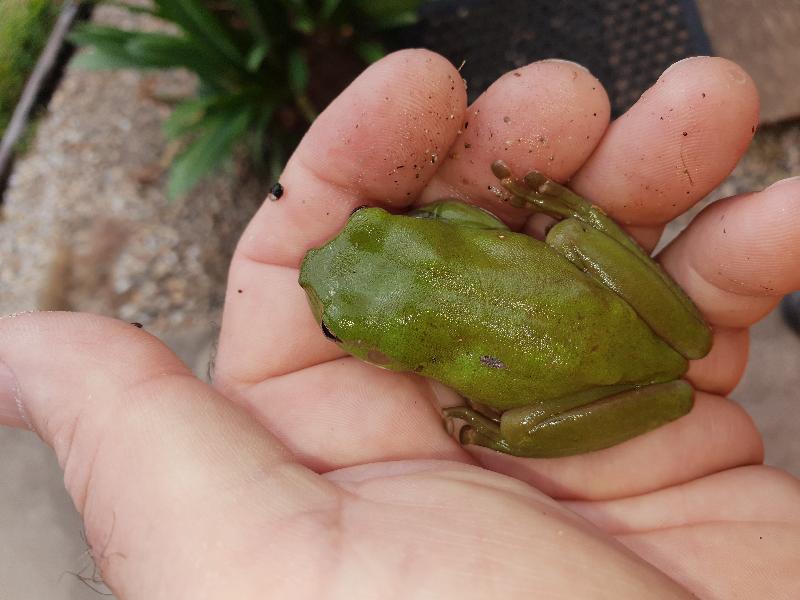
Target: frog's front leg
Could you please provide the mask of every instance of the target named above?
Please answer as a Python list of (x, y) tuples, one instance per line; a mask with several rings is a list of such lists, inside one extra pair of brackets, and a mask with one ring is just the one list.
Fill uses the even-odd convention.
[(594, 451), (615, 445), (659, 427), (688, 413), (693, 404), (693, 389), (686, 381), (677, 380), (666, 383), (648, 385), (607, 397), (590, 404), (562, 412), (549, 412), (540, 405), (512, 409), (504, 412), (499, 425), (476, 411), (467, 407), (455, 407), (444, 410), (445, 417), (464, 420), (468, 425), (462, 428), (459, 436), (462, 444), (476, 444), (514, 455), (526, 457), (558, 457)]
[(504, 453), (515, 454), (511, 448), (503, 438), (500, 429), (500, 424), (488, 418), (476, 409), (465, 406), (457, 406), (442, 410), (447, 422), (449, 433), (452, 426), (452, 419), (459, 419), (468, 424), (459, 430), (459, 440), (462, 445), (478, 445), (490, 448)]
[(456, 224), (465, 227), (472, 227), (480, 229), (501, 230), (508, 230), (508, 226), (491, 213), (481, 208), (463, 203), (454, 199), (443, 199), (423, 206), (409, 212), (409, 216), (426, 219), (436, 219)]

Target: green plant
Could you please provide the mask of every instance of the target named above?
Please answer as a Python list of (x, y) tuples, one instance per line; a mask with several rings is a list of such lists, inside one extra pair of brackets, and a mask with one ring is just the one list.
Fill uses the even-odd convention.
[(9, 122), (27, 79), (34, 67), (39, 55), (47, 40), (48, 35), (57, 15), (59, 3), (52, 0), (0, 0), (0, 138)]
[(248, 140), (258, 156), (270, 156), (270, 174), (278, 174), (286, 157), (316, 115), (365, 65), (383, 55), (383, 47), (374, 39), (377, 32), (414, 21), (420, 0), (154, 0), (151, 8), (124, 6), (130, 10), (146, 13), (173, 24), (179, 31), (175, 34), (129, 31), (86, 23), (72, 34), (73, 41), (94, 49), (78, 57), (77, 64), (87, 68), (122, 68), (159, 69), (181, 67), (196, 73), (200, 82), (197, 96), (177, 105), (165, 126), (167, 136), (185, 141), (185, 148), (172, 162), (167, 193), (172, 199), (191, 189), (200, 178), (231, 154), (237, 143)]

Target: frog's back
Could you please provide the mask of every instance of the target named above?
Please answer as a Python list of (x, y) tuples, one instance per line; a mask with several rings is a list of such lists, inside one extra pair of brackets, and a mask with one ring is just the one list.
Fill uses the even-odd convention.
[(338, 237), (305, 258), (300, 283), (320, 299), (323, 313), (317, 315), (348, 352), (391, 369), (417, 372), (449, 385), (471, 400), (504, 409), (609, 386), (627, 386), (674, 379), (685, 371), (687, 362), (649, 329), (623, 299), (588, 277), (545, 244), (528, 236), (507, 231), (458, 226), (439, 220), (394, 216), (378, 208), (358, 211)]

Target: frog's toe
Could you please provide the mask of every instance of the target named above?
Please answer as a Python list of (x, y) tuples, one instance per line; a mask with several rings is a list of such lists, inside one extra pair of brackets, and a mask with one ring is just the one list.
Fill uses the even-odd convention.
[(512, 453), (508, 444), (501, 435), (498, 423), (470, 407), (464, 406), (443, 409), (443, 415), (446, 421), (446, 428), (452, 432), (454, 427), (453, 421), (457, 419), (467, 423), (460, 429), (458, 437), (461, 445), (478, 445), (490, 448), (501, 452)]
[(442, 417), (443, 425), (448, 435), (452, 436), (455, 432), (455, 424), (454, 419), (446, 414), (443, 414)]
[(486, 447), (503, 453), (514, 454), (506, 441), (499, 437), (490, 436), (482, 433), (475, 428), (469, 425), (464, 425), (459, 432), (459, 440), (462, 445), (476, 445)]

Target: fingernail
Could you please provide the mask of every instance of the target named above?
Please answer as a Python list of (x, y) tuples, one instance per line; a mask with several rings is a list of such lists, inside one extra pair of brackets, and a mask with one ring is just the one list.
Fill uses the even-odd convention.
[(25, 412), (21, 401), (17, 379), (14, 374), (6, 364), (0, 361), (0, 424), (15, 427), (26, 427), (32, 430), (32, 425)]
[(662, 74), (659, 79), (667, 74), (672, 70), (678, 66), (684, 64), (701, 59), (705, 59), (710, 58), (707, 56), (691, 56), (693, 57), (688, 57), (678, 61), (669, 66)]
[(576, 67), (588, 73), (590, 72), (588, 68), (583, 65), (582, 64), (564, 59), (556, 58), (550, 58), (539, 61), (545, 63), (559, 63), (573, 67)]
[(770, 185), (766, 189), (770, 189), (784, 185), (789, 184), (800, 182), (800, 175), (796, 175), (798, 176), (794, 176), (780, 180)]

